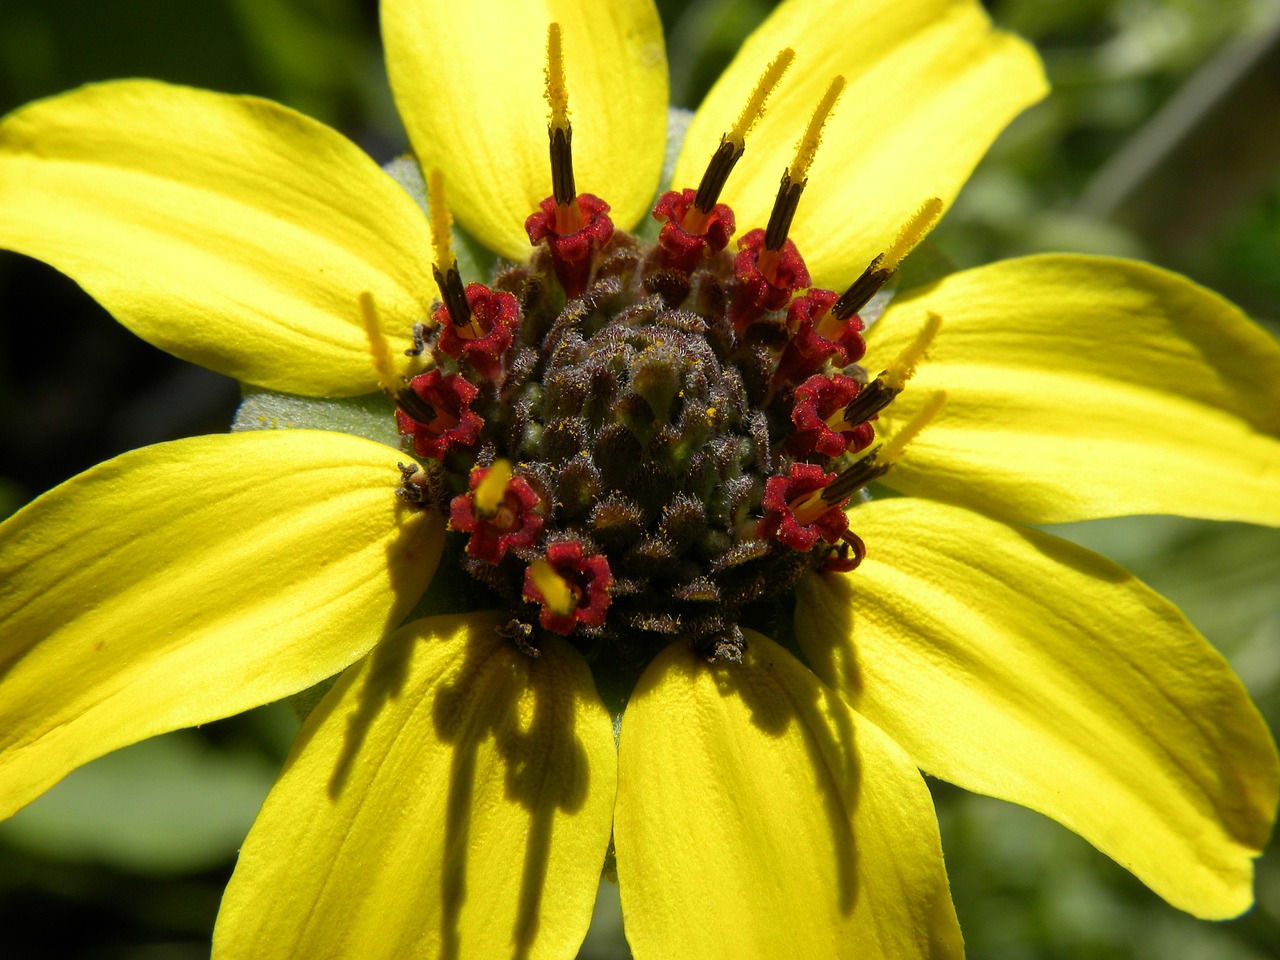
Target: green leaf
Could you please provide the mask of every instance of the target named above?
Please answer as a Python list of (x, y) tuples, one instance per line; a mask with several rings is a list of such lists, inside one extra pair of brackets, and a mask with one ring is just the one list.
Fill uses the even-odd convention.
[(233, 854), (245, 836), (277, 773), (272, 764), (254, 752), (227, 753), (213, 749), (194, 731), (180, 731), (126, 747), (75, 770), (43, 796), (0, 825), (0, 840), (34, 854), (68, 860), (101, 862), (142, 874), (169, 874), (212, 867)]
[(380, 393), (351, 398), (315, 398), (260, 391), (247, 394), (237, 411), (231, 427), (232, 432), (269, 429), (321, 429), (361, 436), (397, 449), (401, 448), (391, 400)]

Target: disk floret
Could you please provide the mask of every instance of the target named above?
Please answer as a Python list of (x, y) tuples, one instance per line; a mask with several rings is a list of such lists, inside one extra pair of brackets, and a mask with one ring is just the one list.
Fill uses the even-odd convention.
[[(685, 641), (710, 658), (741, 657), (743, 607), (786, 595), (805, 571), (849, 564), (850, 540), (840, 503), (791, 504), (791, 500), (815, 497), (836, 475), (840, 458), (868, 446), (872, 424), (832, 424), (868, 378), (857, 366), (833, 366), (851, 351), (832, 349), (803, 363), (787, 362), (796, 334), (813, 326), (790, 321), (788, 307), (797, 294), (743, 297), (739, 262), (760, 246), (705, 243), (685, 270), (664, 248), (615, 229), (590, 255), (581, 295), (567, 296), (561, 253), (548, 241), (537, 246), (529, 263), (500, 271), (490, 286), (466, 285), (473, 335), (463, 338), (443, 306), (422, 339), (428, 371), (412, 379), (410, 390), (430, 405), (430, 414), (399, 409), (399, 426), (416, 455), (439, 463), (449, 495), (450, 528), (467, 542), (460, 562), (519, 622), (572, 636), (586, 649), (604, 648), (638, 667), (667, 642)], [(668, 214), (688, 203), (685, 192), (660, 198), (657, 211)], [(716, 231), (734, 222), (727, 208), (709, 222)], [(836, 294), (805, 288), (805, 295), (830, 305)], [(493, 351), (495, 329), (511, 336), (502, 352)], [(859, 339), (860, 323), (841, 327), (847, 338)], [(787, 259), (805, 269), (793, 244)], [(484, 342), (484, 354), (459, 348)]]
[(759, 619), (809, 571), (855, 568), (866, 553), (843, 509), (928, 421), (910, 424), (902, 442), (876, 445), (873, 422), (901, 389), (938, 328), (935, 321), (890, 369), (871, 381), (857, 364), (863, 355), (861, 310), (938, 212), (927, 204), (893, 245), (842, 295), (813, 286), (802, 252), (788, 235), (826, 122), (845, 84), (837, 76), (819, 104), (783, 177), (768, 224), (750, 229), (731, 247), (738, 221), (719, 195), (768, 96), (795, 55), (786, 49), (770, 64), (739, 119), (722, 137), (699, 186), (660, 195), (651, 214), (662, 226), (652, 244), (614, 226), (606, 198), (576, 191), (560, 28), (549, 28), (546, 73), (552, 194), (531, 211), (525, 226), (534, 249), (527, 264), (503, 266), (487, 284), (463, 282), (453, 257), (441, 176), (432, 170), (429, 193), (441, 302), (416, 339), (418, 362), (429, 368), (396, 391), (398, 427), (419, 459), (436, 461), (431, 497), (421, 478), (406, 472), (404, 499), (448, 514), (462, 568), (512, 614), (507, 632), (525, 652), (537, 653), (537, 628), (568, 636), (592, 657), (604, 654), (638, 670), (665, 644), (684, 641), (709, 659), (740, 660), (746, 643), (739, 622)]

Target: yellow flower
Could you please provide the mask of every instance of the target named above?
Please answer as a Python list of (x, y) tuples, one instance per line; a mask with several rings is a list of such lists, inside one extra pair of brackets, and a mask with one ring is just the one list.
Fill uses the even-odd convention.
[[(131, 452), (66, 482), (0, 526), (0, 814), (9, 815), (88, 759), (145, 737), (226, 716), (342, 676), (307, 722), (243, 849), (214, 934), (217, 957), (571, 956), (584, 936), (611, 836), (629, 942), (637, 957), (960, 956), (962, 949), (929, 794), (919, 771), (1033, 808), (1074, 829), (1174, 905), (1202, 917), (1232, 917), (1252, 903), (1252, 862), (1269, 836), (1280, 777), (1273, 740), (1230, 669), (1172, 606), (1103, 558), (1021, 525), (1159, 512), (1280, 525), (1280, 349), (1230, 304), (1181, 278), (1135, 262), (1052, 255), (997, 263), (900, 294), (868, 334), (868, 369), (881, 370), (929, 328), (937, 334), (908, 387), (878, 422), (891, 437), (935, 417), (893, 461), (883, 481), (906, 496), (856, 503), (847, 513), (868, 554), (854, 573), (809, 573), (796, 588), (794, 640), (806, 661), (751, 629), (743, 662), (707, 662), (679, 641), (662, 648), (639, 676), (617, 733), (575, 639), (539, 634), (532, 658), (502, 631), (512, 612), (427, 617), (401, 625), (436, 573), (446, 534), (442, 513), (396, 499), (398, 451), (346, 433), (288, 430), (201, 437)], [(148, 342), (250, 384), (309, 396), (358, 396), (379, 387), (361, 307), (398, 351), (433, 307), (432, 235), (415, 202), (353, 144), (316, 122), (266, 102), (135, 81), (92, 86), (19, 110), (0, 123), (0, 244), (55, 264)], [(835, 74), (846, 78), (791, 232), (817, 283), (842, 290), (930, 197), (948, 203), (998, 130), (1045, 91), (1038, 59), (967, 0), (790, 0), (747, 43), (691, 123), (673, 181), (691, 187), (779, 49), (796, 52), (722, 197), (744, 227), (764, 224), (800, 130)], [(460, 223), (491, 249), (520, 262), (530, 255), (523, 223), (548, 192), (542, 4), (384, 0), (383, 29), (395, 95), (422, 167), (442, 170)], [(602, 4), (559, 3), (579, 187), (606, 199), (621, 230), (645, 217), (660, 177), (666, 123), (666, 67), (657, 15), (648, 0)], [(556, 574), (531, 564), (548, 606), (572, 606)]]

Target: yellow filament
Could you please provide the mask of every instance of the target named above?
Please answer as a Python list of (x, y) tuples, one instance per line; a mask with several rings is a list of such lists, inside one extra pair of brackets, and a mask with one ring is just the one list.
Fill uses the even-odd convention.
[(570, 614), (576, 609), (576, 596), (569, 583), (557, 573), (550, 563), (544, 559), (535, 559), (530, 565), (530, 575), (549, 609), (554, 613), (562, 616)]
[(705, 213), (692, 204), (687, 210), (680, 222), (685, 231), (691, 234), (700, 235), (705, 231), (711, 218), (711, 212)]
[(810, 120), (804, 134), (798, 143), (796, 153), (792, 163), (788, 170), (788, 176), (792, 184), (800, 183), (805, 179), (821, 141), (822, 130), (846, 84), (845, 77), (837, 75), (832, 81)]
[(934, 421), (946, 404), (947, 398), (945, 391), (937, 391), (928, 396), (920, 410), (896, 433), (883, 444), (877, 452), (879, 461), (887, 467), (896, 461), (906, 447), (911, 442), (929, 425)]
[(813, 491), (803, 498), (796, 498), (789, 505), (796, 522), (802, 525), (811, 524), (830, 508), (830, 504), (826, 503), (821, 497), (826, 487)]
[(390, 347), (381, 329), (376, 306), (372, 294), (366, 291), (358, 295), (359, 308), (369, 346), (369, 350), (373, 365), (377, 374), (379, 386), (388, 393), (393, 393), (396, 380), (396, 376)]
[(816, 330), (819, 336), (832, 341), (838, 341), (847, 329), (847, 321), (843, 321), (836, 317), (831, 310), (827, 309), (822, 314), (817, 323)]
[(565, 78), (562, 45), (562, 34), (560, 24), (553, 22), (548, 27), (545, 97), (550, 108), (549, 125), (552, 130), (569, 130), (568, 98)]
[(503, 501), (508, 486), (512, 478), (512, 465), (507, 459), (496, 459), (485, 476), (477, 486), (474, 492), (474, 503), (477, 514), (486, 517), (490, 517), (496, 514)]
[(430, 214), (430, 226), (435, 255), (435, 262), (442, 272), (449, 270), (456, 262), (452, 249), (451, 238), (452, 219), (446, 200), (443, 173), (437, 168), (433, 168), (428, 174), (428, 203)]
[(750, 98), (729, 133), (725, 134), (725, 140), (731, 143), (740, 151), (744, 148), (746, 136), (763, 113), (765, 103), (795, 58), (795, 51), (789, 47), (783, 49), (768, 66), (754, 88)]
[(905, 257), (926, 235), (941, 216), (943, 209), (943, 203), (940, 198), (935, 197), (926, 201), (915, 214), (903, 227), (894, 242), (884, 254), (879, 269), (888, 272), (893, 272)]
[(899, 392), (909, 379), (913, 376), (917, 366), (932, 344), (938, 334), (942, 321), (941, 315), (930, 312), (924, 326), (912, 341), (899, 354), (882, 375), (887, 386)]
[(757, 268), (764, 277), (772, 284), (777, 284), (777, 271), (780, 261), (780, 252), (766, 247), (760, 251), (757, 257)]
[(554, 208), (555, 222), (554, 227), (556, 233), (562, 236), (573, 233), (582, 228), (584, 221), (576, 197), (567, 204), (556, 204)]

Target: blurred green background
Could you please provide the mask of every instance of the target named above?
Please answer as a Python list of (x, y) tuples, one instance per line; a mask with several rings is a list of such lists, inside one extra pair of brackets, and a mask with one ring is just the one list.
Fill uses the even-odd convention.
[[(961, 266), (1039, 250), (1070, 250), (1130, 255), (1177, 269), (1231, 297), (1276, 333), (1280, 307), (1280, 0), (1009, 0), (987, 4), (997, 21), (1037, 43), (1055, 88), (1050, 99), (1022, 116), (999, 141), (934, 236), (941, 249)], [(150, 741), (87, 766), (0, 828), (0, 957), (162, 960), (207, 956), (210, 928), (234, 855), (297, 729), (290, 711), (277, 705), (228, 721)], [(90, 80), (142, 75), (280, 100), (340, 128), (383, 162), (405, 149), (380, 60), (374, 0), (6, 0), (0, 7), (0, 112)], [(0, 252), (0, 515), (95, 462), (147, 443), (226, 428), (239, 396), (234, 384), (163, 355), (130, 336), (71, 283), (40, 263)], [(1025, 810), (934, 784), (953, 890), (971, 958), (1241, 960), (1280, 957), (1280, 857), (1275, 846), (1259, 864), (1255, 910), (1233, 922), (1207, 925), (1178, 914), (1071, 833)], [(1123, 563), (1176, 602), (1233, 663), (1274, 729), (1280, 729), (1280, 531), (1164, 518), (1130, 518), (1058, 529)], [(674, 103), (693, 107), (744, 37), (773, 5), (765, 0), (659, 1), (667, 31)], [(605, 887), (584, 957), (626, 957), (613, 892)]]

